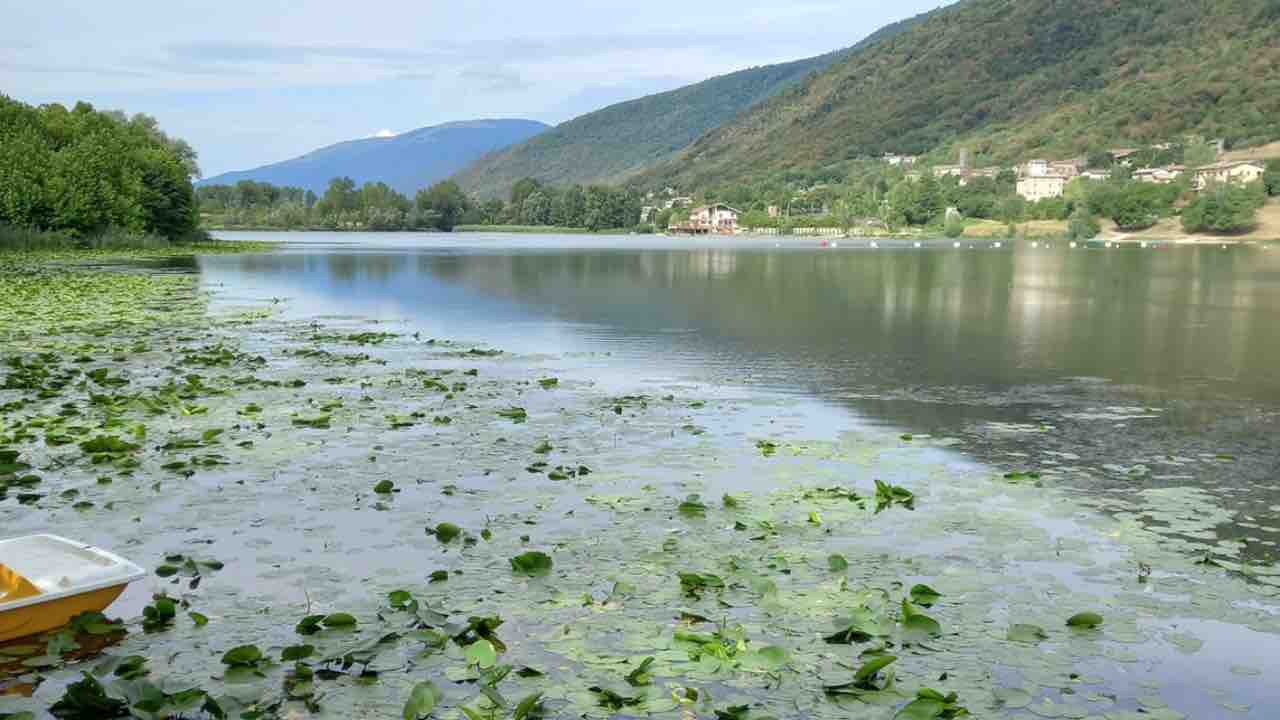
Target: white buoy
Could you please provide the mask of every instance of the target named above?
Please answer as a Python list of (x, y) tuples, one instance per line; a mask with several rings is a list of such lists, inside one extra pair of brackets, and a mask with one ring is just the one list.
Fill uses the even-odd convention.
[(1001, 242), (997, 242), (992, 246), (997, 249), (998, 249), (1002, 248), (1002, 244)]
[(1077, 248), (1077, 244), (1075, 241), (1071, 241), (1069, 247), (1073, 249)]
[(837, 248), (839, 247), (839, 243), (837, 242), (832, 242), (831, 245), (832, 248)]
[(917, 241), (913, 243), (914, 248), (920, 248), (922, 247), (922, 243), (918, 241)]
[(1039, 243), (1037, 242), (1033, 242), (1032, 245), (1033, 249), (1038, 249), (1039, 247)]
[(1140, 245), (1142, 249), (1146, 249), (1148, 248), (1148, 244), (1146, 241), (1142, 241)]
[(879, 247), (877, 242), (873, 241), (870, 243), (870, 247), (874, 249)]

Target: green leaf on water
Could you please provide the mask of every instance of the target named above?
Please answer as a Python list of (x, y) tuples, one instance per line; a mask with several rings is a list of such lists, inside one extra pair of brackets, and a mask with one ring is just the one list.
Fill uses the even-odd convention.
[(926, 584), (916, 584), (910, 591), (910, 598), (912, 602), (927, 608), (932, 607), (943, 595)]
[(391, 480), (383, 480), (375, 485), (374, 492), (378, 494), (390, 494), (394, 492), (395, 486)]
[(544, 576), (550, 573), (553, 564), (551, 557), (541, 551), (529, 551), (509, 559), (514, 573), (532, 577)]
[(1009, 627), (1007, 638), (1011, 641), (1023, 643), (1036, 644), (1048, 638), (1048, 634), (1042, 627), (1031, 624), (1014, 624)]
[(351, 614), (339, 612), (331, 614), (324, 617), (323, 624), (326, 628), (347, 628), (357, 626), (357, 619)]
[(1104, 621), (1100, 614), (1093, 612), (1083, 612), (1073, 616), (1067, 620), (1067, 626), (1075, 628), (1088, 629), (1096, 628), (1102, 625)]
[(434, 709), (444, 697), (436, 685), (429, 681), (424, 681), (414, 686), (406, 703), (403, 710), (403, 720), (420, 720), (431, 714)]
[(701, 501), (700, 496), (695, 494), (689, 496), (679, 504), (677, 509), (680, 514), (690, 517), (701, 517), (705, 516), (707, 508), (705, 504)]
[(761, 440), (756, 443), (756, 446), (764, 457), (771, 457), (776, 454), (778, 448), (777, 444), (771, 441)]
[(227, 666), (236, 667), (253, 666), (262, 661), (264, 656), (259, 648), (254, 645), (243, 645), (234, 648), (226, 652), (222, 658), (222, 663)]
[(198, 612), (192, 611), (187, 614), (197, 627), (202, 627), (208, 625), (209, 621), (208, 617)]
[(776, 671), (785, 667), (788, 661), (788, 654), (785, 648), (777, 646), (767, 646), (759, 650), (757, 654), (765, 667), (770, 670)]
[(655, 662), (655, 658), (651, 656), (642, 660), (639, 666), (634, 669), (626, 676), (626, 680), (631, 686), (636, 687), (651, 685), (653, 680), (652, 674), (648, 671)]
[(843, 572), (847, 570), (849, 566), (848, 560), (841, 554), (833, 554), (828, 557), (828, 566), (831, 571), (836, 572)]
[(498, 412), (499, 417), (508, 419), (518, 424), (523, 423), (527, 420), (528, 416), (527, 411), (521, 407), (512, 407)]
[(452, 541), (462, 534), (461, 528), (451, 523), (444, 522), (436, 526), (433, 532), (439, 541), (446, 544)]
[(942, 636), (942, 630), (940, 625), (937, 621), (913, 607), (905, 598), (902, 602), (902, 617), (903, 637), (905, 641), (915, 643), (927, 639)]
[(559, 386), (559, 380), (556, 378), (545, 378), (538, 381), (539, 385), (544, 389), (549, 390)]
[(465, 652), (468, 665), (474, 665), (482, 669), (488, 669), (494, 667), (497, 661), (497, 656), (496, 649), (490, 641), (485, 639), (480, 639), (466, 647)]
[(281, 660), (285, 662), (291, 662), (305, 659), (311, 657), (315, 652), (315, 647), (308, 644), (292, 646), (283, 649), (281, 653)]

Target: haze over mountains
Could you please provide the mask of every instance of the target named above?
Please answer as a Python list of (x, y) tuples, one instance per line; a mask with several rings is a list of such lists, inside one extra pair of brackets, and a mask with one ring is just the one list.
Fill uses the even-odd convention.
[(297, 158), (244, 171), (226, 173), (204, 179), (200, 185), (233, 184), (241, 180), (251, 180), (281, 186), (299, 187), (322, 194), (332, 177), (349, 176), (359, 184), (380, 181), (409, 196), (421, 189), (448, 178), (487, 153), (522, 141), (549, 129), (548, 125), (537, 121), (517, 119), (495, 119), (454, 122), (418, 129), (391, 137), (376, 137), (347, 141), (313, 151)]

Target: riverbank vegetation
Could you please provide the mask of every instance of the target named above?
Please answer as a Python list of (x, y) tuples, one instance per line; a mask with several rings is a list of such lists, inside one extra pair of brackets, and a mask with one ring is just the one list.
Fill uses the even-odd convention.
[(333, 179), (322, 197), (298, 188), (285, 188), (246, 180), (233, 185), (202, 186), (196, 191), (205, 225), (212, 229), (356, 230), (365, 231), (435, 230), (449, 232), (457, 226), (511, 227), (570, 228), (592, 232), (634, 228), (640, 216), (641, 196), (637, 191), (609, 186), (554, 188), (531, 179), (522, 180), (512, 191), (510, 199), (481, 202), (466, 195), (457, 183), (448, 180), (419, 191), (412, 200), (379, 181), (358, 187), (352, 179), (346, 177)]
[(28, 246), (60, 247), (151, 246), (157, 242), (201, 240), (191, 177), (199, 174), (196, 152), (184, 141), (167, 136), (150, 116), (98, 111), (85, 102), (70, 109), (58, 104), (34, 107), (0, 95), (0, 227), (0, 247), (12, 249)]

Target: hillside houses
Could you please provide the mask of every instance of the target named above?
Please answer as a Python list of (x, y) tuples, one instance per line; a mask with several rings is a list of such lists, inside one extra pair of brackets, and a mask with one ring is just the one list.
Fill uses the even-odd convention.
[(1232, 162), (1221, 162), (1196, 169), (1195, 186), (1197, 190), (1202, 190), (1212, 183), (1249, 183), (1261, 180), (1266, 170), (1265, 164), (1255, 161), (1236, 161)]

